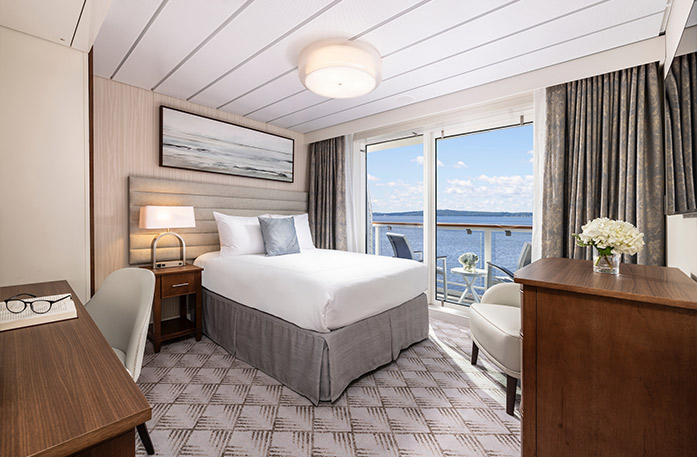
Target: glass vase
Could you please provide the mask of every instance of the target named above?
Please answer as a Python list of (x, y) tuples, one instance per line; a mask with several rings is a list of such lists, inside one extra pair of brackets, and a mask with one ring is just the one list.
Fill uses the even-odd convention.
[(593, 271), (596, 272), (601, 273), (619, 275), (619, 270), (621, 254), (602, 255), (598, 252), (597, 248), (593, 247)]

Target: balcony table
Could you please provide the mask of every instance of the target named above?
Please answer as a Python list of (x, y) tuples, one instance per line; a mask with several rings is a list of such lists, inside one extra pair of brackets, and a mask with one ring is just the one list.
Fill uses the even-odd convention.
[(466, 270), (462, 267), (453, 267), (450, 271), (459, 275), (462, 276), (465, 282), (465, 289), (459, 299), (457, 303), (461, 303), (465, 298), (468, 292), (472, 294), (474, 302), (476, 303), (480, 302), (480, 296), (476, 292), (473, 285), (474, 281), (478, 278), (487, 276), (487, 271), (483, 269), (475, 269), (474, 271), (470, 271)]

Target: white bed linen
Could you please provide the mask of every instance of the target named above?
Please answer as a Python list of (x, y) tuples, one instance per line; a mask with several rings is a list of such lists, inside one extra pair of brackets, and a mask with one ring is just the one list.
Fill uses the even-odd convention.
[(223, 256), (218, 252), (205, 253), (196, 259), (195, 264), (203, 268), (202, 281), (203, 287), (242, 304), (269, 313), (303, 328), (320, 332), (325, 332), (345, 326), (397, 306), (421, 294), (427, 287), (427, 267), (417, 261), (339, 251), (316, 249), (296, 254), (271, 257), (260, 255)]

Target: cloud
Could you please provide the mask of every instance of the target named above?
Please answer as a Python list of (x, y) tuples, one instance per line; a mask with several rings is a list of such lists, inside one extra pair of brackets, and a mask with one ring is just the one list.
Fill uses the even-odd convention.
[(528, 195), (532, 196), (533, 188), (533, 176), (529, 175), (523, 176), (519, 175), (507, 176), (493, 176), (481, 175), (476, 179), (491, 185), (490, 192), (491, 195), (509, 196), (514, 195)]
[(451, 179), (453, 180), (447, 180), (448, 186), (445, 191), (446, 193), (451, 194), (459, 194), (472, 195), (476, 193), (486, 189), (477, 189), (471, 180)]
[(445, 194), (451, 194), (468, 196), (505, 197), (503, 198), (520, 197), (532, 201), (533, 185), (533, 175), (493, 176), (481, 175), (477, 177), (465, 180), (461, 179), (457, 179), (447, 180), (448, 185), (445, 190)]
[(400, 179), (396, 181), (392, 181), (385, 183), (384, 182), (376, 183), (375, 186), (379, 187), (404, 188), (413, 187), (412, 185), (407, 183)]
[(458, 161), (454, 166), (454, 168), (469, 168), (469, 166), (462, 161)]
[(531, 156), (529, 160), (531, 162), (529, 163), (534, 163), (534, 150), (531, 150), (526, 153)]
[(384, 183), (376, 183), (377, 188), (375, 192), (371, 197), (373, 205), (373, 211), (381, 212), (384, 211), (388, 212), (405, 211), (423, 208), (423, 183), (409, 184), (401, 180)]
[(398, 181), (393, 181), (385, 183), (384, 182), (376, 183), (375, 186), (378, 187), (393, 187), (405, 185), (407, 184), (400, 180)]
[(375, 182), (380, 181), (380, 178), (377, 177), (369, 174), (367, 174), (367, 180)]
[(441, 193), (438, 201), (439, 207), (451, 209), (489, 211), (530, 211), (532, 206), (533, 180), (532, 175), (495, 176), (482, 175), (465, 179), (457, 179), (447, 180), (447, 186)]
[[(438, 204), (440, 208), (463, 210), (496, 211), (530, 211), (532, 206), (532, 199), (533, 177), (528, 175), (498, 176), (481, 175), (458, 179), (447, 179), (445, 189), (439, 189)], [(414, 210), (423, 208), (423, 195), (424, 187), (422, 182), (411, 184), (400, 179), (395, 181), (375, 183), (371, 192), (372, 210), (378, 212), (392, 212)]]
[[(417, 157), (411, 160), (411, 162), (415, 162), (419, 164), (419, 165), (423, 165), (424, 163), (424, 158), (422, 154), (421, 156), (417, 156)], [(437, 163), (438, 167), (444, 167), (443, 161), (437, 160)]]

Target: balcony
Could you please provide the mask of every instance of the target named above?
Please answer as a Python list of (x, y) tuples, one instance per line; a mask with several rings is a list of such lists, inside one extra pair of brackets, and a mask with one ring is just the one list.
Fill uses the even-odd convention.
[[(476, 268), (487, 269), (487, 260), (512, 270), (516, 269), (518, 258), (524, 243), (531, 241), (533, 227), (526, 225), (480, 225), (464, 223), (437, 223), (436, 246), (437, 255), (444, 258), (438, 259), (437, 266), (443, 268), (444, 274), (437, 274), (436, 295), (437, 300), (468, 305), (473, 301), (472, 295), (461, 296), (466, 287), (463, 277), (452, 272), (451, 268), (460, 267), (457, 257), (466, 252), (473, 252), (480, 258)], [(404, 234), (414, 251), (423, 251), (423, 224), (411, 222), (373, 222), (369, 244), (372, 248), (372, 253), (393, 257), (392, 249), (385, 235), (388, 231)], [(474, 281), (474, 289), (481, 295), (486, 288), (486, 277), (480, 277)]]

